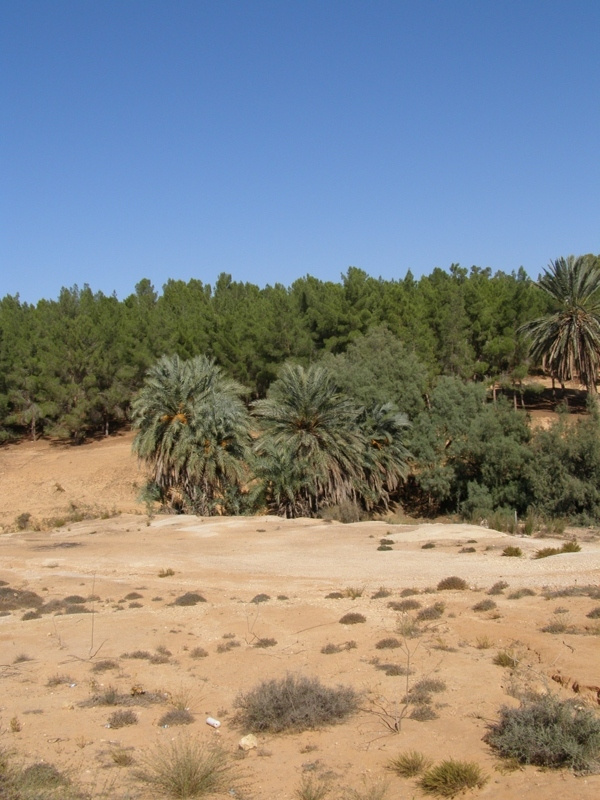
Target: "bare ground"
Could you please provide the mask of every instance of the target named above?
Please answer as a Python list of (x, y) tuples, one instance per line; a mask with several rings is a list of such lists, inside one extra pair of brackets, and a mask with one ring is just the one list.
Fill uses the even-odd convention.
[[(329, 780), (333, 799), (350, 787), (363, 792), (387, 779), (389, 799), (422, 796), (413, 779), (398, 778), (385, 769), (388, 760), (404, 750), (419, 750), (433, 759), (453, 758), (477, 761), (490, 779), (474, 796), (504, 800), (546, 800), (560, 796), (594, 800), (600, 796), (600, 778), (527, 768), (507, 773), (482, 738), (503, 704), (513, 705), (523, 688), (551, 688), (563, 697), (573, 697), (573, 680), (582, 687), (600, 685), (599, 623), (586, 615), (600, 603), (586, 595), (546, 599), (547, 589), (599, 584), (600, 546), (590, 532), (580, 535), (581, 551), (538, 560), (530, 558), (539, 547), (563, 542), (510, 537), (478, 526), (434, 524), (394, 525), (383, 522), (344, 524), (265, 517), (244, 518), (148, 517), (136, 498), (144, 477), (130, 453), (130, 434), (76, 448), (55, 448), (42, 441), (0, 449), (0, 526), (0, 578), (13, 593), (13, 605), (0, 620), (0, 745), (14, 750), (26, 762), (43, 759), (68, 769), (95, 792), (109, 786), (109, 797), (150, 799), (156, 795), (137, 781), (134, 770), (156, 748), (183, 734), (207, 743), (218, 740), (231, 755), (241, 779), (234, 796), (260, 800), (294, 797), (304, 775)], [(299, 734), (258, 735), (259, 746), (244, 755), (237, 743), (246, 732), (235, 723), (235, 697), (264, 679), (284, 676), (288, 671), (318, 677), (325, 683), (351, 685), (362, 694), (361, 711), (341, 725)], [(404, 639), (398, 630), (410, 613), (388, 607), (412, 587), (422, 608), (443, 601), (443, 616), (425, 623), (418, 637)], [(407, 687), (424, 676), (441, 679), (447, 688), (433, 697), (434, 719), (419, 723), (401, 703)], [(159, 727), (159, 718), (183, 696), (195, 719), (190, 726)], [(138, 724), (116, 729), (106, 727), (110, 713), (121, 707), (135, 710)], [(449, 576), (461, 576), (469, 587), (463, 591), (434, 591), (439, 581)], [(108, 707), (93, 701), (108, 686), (117, 688), (123, 705)], [(16, 517), (30, 513), (30, 525), (55, 522), (51, 530), (14, 530)], [(173, 604), (185, 592), (198, 592), (207, 600), (191, 607)], [(494, 665), (495, 654), (507, 650), (516, 657), (514, 670)], [(381, 664), (404, 668), (411, 659), (412, 676), (387, 676)], [(117, 767), (113, 755), (121, 747), (135, 760), (132, 766)], [(338, 622), (349, 611), (364, 615), (366, 623), (347, 625)], [(54, 610), (26, 620), (27, 612), (52, 601)], [(523, 558), (502, 557), (507, 544), (522, 547)], [(502, 594), (489, 597), (486, 592), (500, 579), (509, 584)], [(377, 649), (379, 641), (398, 636), (401, 648)], [(558, 620), (567, 630), (547, 634), (540, 629)], [(510, 600), (510, 592), (529, 587), (536, 594)], [(475, 612), (473, 606), (490, 598), (497, 607)], [(581, 702), (598, 703), (593, 691), (581, 690)], [(392, 540), (391, 550), (377, 550), (381, 537)], [(218, 730), (206, 725), (208, 715), (222, 722)], [(114, 660), (114, 667), (98, 672), (98, 663)], [(339, 652), (321, 653), (325, 645), (339, 645)], [(126, 658), (135, 651), (148, 651), (145, 658)], [(270, 647), (255, 647), (259, 640), (274, 640)], [(563, 687), (551, 679), (560, 673), (566, 679)], [(145, 703), (155, 692), (162, 704)], [(269, 595), (263, 603), (251, 602), (260, 594)], [(373, 598), (382, 586), (390, 595)]]

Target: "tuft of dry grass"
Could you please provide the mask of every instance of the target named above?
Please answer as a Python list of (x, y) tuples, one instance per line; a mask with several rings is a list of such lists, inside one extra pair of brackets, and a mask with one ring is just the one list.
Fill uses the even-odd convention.
[(351, 625), (358, 624), (366, 622), (366, 618), (362, 614), (355, 612), (348, 612), (340, 618), (339, 622), (340, 624)]
[(415, 750), (411, 750), (402, 753), (389, 761), (387, 765), (388, 769), (403, 777), (413, 777), (420, 774), (431, 766), (431, 760), (421, 753)]
[(488, 780), (479, 766), (474, 762), (470, 762), (447, 759), (433, 766), (426, 770), (419, 782), (419, 786), (425, 793), (440, 797), (451, 798), (468, 789), (482, 788)]
[(186, 737), (158, 745), (144, 760), (144, 769), (139, 774), (140, 779), (151, 785), (162, 794), (175, 798), (192, 798), (234, 791), (235, 782), (230, 759), (224, 750), (219, 747), (208, 747), (195, 739)]

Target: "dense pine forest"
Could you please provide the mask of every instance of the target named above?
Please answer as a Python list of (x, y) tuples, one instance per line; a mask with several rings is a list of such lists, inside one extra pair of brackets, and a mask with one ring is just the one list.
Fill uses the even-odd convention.
[[(291, 284), (260, 287), (221, 275), (213, 287), (196, 280), (167, 282), (159, 293), (148, 280), (139, 281), (133, 294), (121, 301), (86, 287), (63, 288), (57, 300), (41, 300), (34, 306), (9, 295), (0, 300), (0, 441), (46, 436), (74, 443), (134, 424), (137, 452), (156, 469), (151, 492), (176, 510), (241, 513), (262, 507), (290, 515), (316, 514), (331, 506), (351, 516), (401, 505), (410, 512), (424, 514), (457, 513), (473, 519), (499, 514), (507, 519), (564, 517), (581, 523), (600, 519), (600, 439), (595, 401), (577, 424), (565, 412), (549, 430), (531, 430), (524, 408), (541, 390), (534, 377), (545, 373), (560, 383), (577, 376), (594, 397), (600, 334), (596, 337), (600, 257), (558, 260), (536, 283), (522, 270), (510, 274), (454, 265), (416, 280), (409, 271), (402, 280), (382, 280), (352, 266), (337, 284), (307, 276)], [(315, 439), (316, 449), (285, 438), (285, 418), (333, 396), (337, 402), (326, 412), (340, 424)], [(165, 421), (186, 427), (187, 443), (175, 435), (166, 450), (157, 451), (157, 436), (164, 445)], [(168, 392), (173, 381), (180, 387), (166, 402), (176, 403), (170, 416), (156, 405), (156, 392)], [(185, 403), (202, 392), (226, 403), (189, 407)], [(557, 331), (565, 318), (578, 327), (582, 308), (591, 329)], [(569, 317), (564, 310), (578, 290), (581, 296)]]

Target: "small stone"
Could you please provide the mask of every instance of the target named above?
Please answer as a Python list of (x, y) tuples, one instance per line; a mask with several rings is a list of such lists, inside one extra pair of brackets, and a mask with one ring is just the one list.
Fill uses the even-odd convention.
[(258, 742), (257, 738), (252, 733), (243, 737), (239, 742), (239, 748), (245, 751), (248, 751), (257, 747), (258, 747)]

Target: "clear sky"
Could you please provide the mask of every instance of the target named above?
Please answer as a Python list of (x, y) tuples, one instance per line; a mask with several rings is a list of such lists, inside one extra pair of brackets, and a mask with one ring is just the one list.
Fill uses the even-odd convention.
[(62, 286), (83, 285), (124, 299), (145, 276), (160, 290), (165, 280), (197, 278), (212, 285), (221, 271), (261, 286), (278, 282), (287, 285), (306, 274), (337, 282), (351, 264), (376, 277), (402, 278), (410, 267), (415, 277), (456, 262), (511, 272), (522, 265), (533, 278), (555, 257), (600, 251), (600, 2), (594, 0), (47, 0), (0, 0), (0, 296), (18, 293), (25, 302), (56, 298)]

